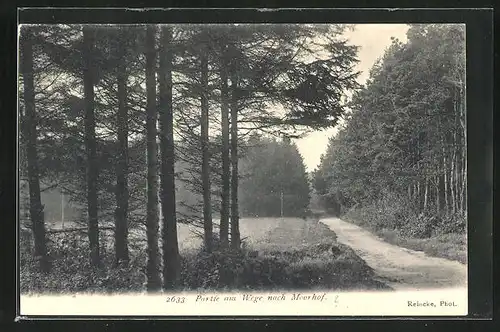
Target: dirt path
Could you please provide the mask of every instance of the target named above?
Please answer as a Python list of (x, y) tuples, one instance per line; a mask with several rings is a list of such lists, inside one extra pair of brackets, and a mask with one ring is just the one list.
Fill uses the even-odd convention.
[(426, 256), (423, 252), (414, 251), (387, 243), (363, 228), (336, 218), (328, 218), (320, 220), (337, 234), (337, 241), (349, 246), (372, 267), (384, 282), (396, 290), (401, 290), (439, 288), (461, 288), (466, 286), (467, 274), (466, 266), (458, 262), (445, 259)]

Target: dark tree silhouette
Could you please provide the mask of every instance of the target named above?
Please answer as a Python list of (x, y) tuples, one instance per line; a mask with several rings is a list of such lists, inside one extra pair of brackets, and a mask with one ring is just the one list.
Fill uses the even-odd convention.
[(38, 258), (41, 271), (46, 272), (50, 272), (50, 264), (47, 253), (44, 217), (43, 207), (41, 202), (39, 170), (37, 152), (37, 116), (35, 106), (35, 94), (33, 72), (33, 42), (32, 33), (29, 28), (23, 28), (20, 40), (22, 59), (21, 69), (23, 77), (24, 89), (24, 100), (25, 114), (22, 128), (24, 129), (22, 133), (26, 142), (26, 154), (27, 158), (30, 210), (31, 223), (34, 240), (34, 255)]

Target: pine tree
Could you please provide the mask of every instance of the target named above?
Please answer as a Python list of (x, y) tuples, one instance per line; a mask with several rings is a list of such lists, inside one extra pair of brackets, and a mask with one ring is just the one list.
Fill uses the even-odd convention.
[(239, 98), (239, 93), (238, 74), (237, 70), (238, 66), (237, 60), (233, 56), (233, 60), (230, 65), (231, 79), (231, 105), (230, 107), (231, 119), (230, 123), (231, 127), (230, 137), (231, 141), (230, 155), (231, 165), (231, 195), (230, 193), (231, 201), (231, 247), (234, 249), (239, 249), (241, 241), (239, 227), (239, 213), (238, 200), (239, 174), (238, 163), (239, 159), (238, 150), (239, 149), (238, 142), (239, 138), (238, 131)]
[(200, 57), (201, 87), (201, 116), (200, 120), (201, 126), (201, 135), (200, 142), (202, 153), (202, 166), (201, 170), (202, 176), (203, 206), (204, 241), (205, 248), (210, 252), (212, 248), (213, 227), (212, 218), (212, 202), (211, 197), (212, 195), (210, 177), (210, 164), (209, 141), (209, 116), (208, 93), (208, 58), (206, 54), (207, 48), (203, 48)]
[(117, 37), (117, 69), (116, 73), (117, 85), (118, 107), (117, 118), (117, 133), (119, 153), (116, 168), (116, 199), (117, 205), (115, 213), (115, 245), (116, 261), (118, 264), (122, 262), (128, 264), (129, 259), (128, 246), (128, 211), (129, 207), (128, 168), (128, 138), (129, 134), (128, 129), (129, 116), (128, 116), (127, 93), (127, 81), (126, 54), (127, 36), (126, 31), (122, 28)]
[(156, 105), (156, 82), (155, 78), (156, 66), (156, 55), (155, 40), (156, 30), (154, 26), (148, 26), (146, 34), (146, 79), (147, 101), (147, 118), (146, 122), (147, 140), (147, 162), (148, 166), (147, 179), (147, 219), (146, 224), (147, 230), (148, 252), (147, 275), (147, 288), (151, 291), (155, 291), (161, 289), (161, 281), (159, 273), (159, 260), (158, 237), (159, 226), (158, 193), (158, 178), (157, 171), (158, 165), (157, 142), (157, 118), (158, 120)]
[(26, 142), (26, 149), (28, 177), (31, 226), (34, 237), (34, 256), (38, 259), (40, 270), (46, 272), (50, 272), (50, 264), (47, 252), (43, 206), (42, 206), (40, 194), (40, 183), (37, 150), (37, 117), (35, 105), (35, 91), (33, 75), (33, 42), (32, 33), (29, 27), (22, 29), (20, 43), (22, 58), (21, 68), (23, 77), (24, 89), (24, 99), (25, 113), (24, 120), (22, 124), (22, 134)]
[(222, 145), (221, 149), (222, 165), (222, 190), (221, 197), (222, 201), (221, 205), (220, 236), (221, 245), (224, 249), (229, 246), (229, 228), (230, 206), (230, 158), (229, 135), (229, 100), (228, 77), (227, 71), (229, 64), (227, 51), (226, 50), (227, 46), (223, 44), (222, 49), (220, 70), (221, 88), (221, 127)]
[(161, 195), (163, 219), (162, 237), (163, 247), (163, 289), (172, 289), (176, 287), (179, 275), (179, 254), (177, 233), (174, 166), (173, 114), (172, 101), (172, 63), (173, 59), (172, 42), (172, 31), (170, 27), (162, 26), (160, 34), (159, 67), (159, 85), (160, 139), (161, 161)]
[(94, 48), (94, 36), (95, 30), (91, 27), (83, 27), (83, 56), (84, 62), (83, 75), (85, 102), (85, 143), (87, 155), (87, 197), (88, 219), (88, 232), (91, 254), (91, 264), (96, 267), (101, 265), (99, 247), (98, 208), (97, 192), (98, 170), (98, 166), (96, 158), (96, 151), (97, 147), (95, 130), (94, 95), (94, 85), (95, 81), (93, 52)]

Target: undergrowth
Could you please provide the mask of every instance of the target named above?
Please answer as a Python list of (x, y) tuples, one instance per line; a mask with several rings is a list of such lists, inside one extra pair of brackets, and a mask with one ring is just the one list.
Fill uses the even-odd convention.
[(363, 206), (357, 206), (349, 210), (341, 217), (345, 220), (352, 222), (370, 230), (387, 242), (413, 250), (422, 251), (430, 256), (445, 258), (458, 261), (465, 264), (467, 260), (466, 227), (466, 219), (465, 215), (437, 213), (431, 210), (426, 213), (417, 213), (411, 209), (407, 203), (395, 196), (374, 204)]
[(183, 256), (182, 263), (182, 287), (186, 289), (198, 289), (249, 290), (270, 289), (274, 290), (299, 289), (369, 289), (388, 288), (383, 284), (375, 281), (373, 270), (349, 248), (336, 242), (315, 244), (298, 250), (277, 250), (267, 249), (259, 251), (250, 248), (237, 251), (216, 251), (209, 253), (203, 250), (194, 251)]
[[(334, 233), (323, 225), (316, 222), (304, 224), (297, 221), (297, 224), (289, 223), (279, 225), (268, 233), (267, 237), (257, 242), (245, 245), (239, 250), (222, 249), (216, 246), (212, 252), (208, 252), (202, 247), (181, 252), (181, 267), (179, 285), (179, 290), (251, 290), (268, 289), (272, 290), (301, 289), (384, 289), (388, 287), (374, 279), (374, 271), (348, 247), (336, 242)], [(130, 242), (130, 261), (128, 265), (115, 266), (114, 261), (112, 242), (101, 248), (102, 268), (92, 268), (89, 263), (88, 244), (85, 237), (65, 234), (59, 234), (57, 238), (50, 242), (48, 248), (52, 263), (52, 270), (48, 275), (38, 271), (36, 262), (29, 253), (25, 245), (21, 247), (21, 274), (20, 283), (22, 293), (98, 293), (109, 292), (116, 293), (145, 291), (146, 281), (145, 271), (146, 259), (146, 249)]]

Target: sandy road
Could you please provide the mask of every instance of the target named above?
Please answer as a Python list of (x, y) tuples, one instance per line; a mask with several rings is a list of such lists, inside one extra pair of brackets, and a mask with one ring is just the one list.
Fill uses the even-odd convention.
[(414, 251), (387, 243), (363, 228), (336, 218), (326, 218), (319, 221), (331, 228), (337, 235), (337, 241), (349, 246), (375, 270), (381, 280), (396, 290), (411, 290), (435, 288), (466, 288), (467, 272), (466, 266), (458, 262), (440, 258), (426, 256), (423, 252)]

